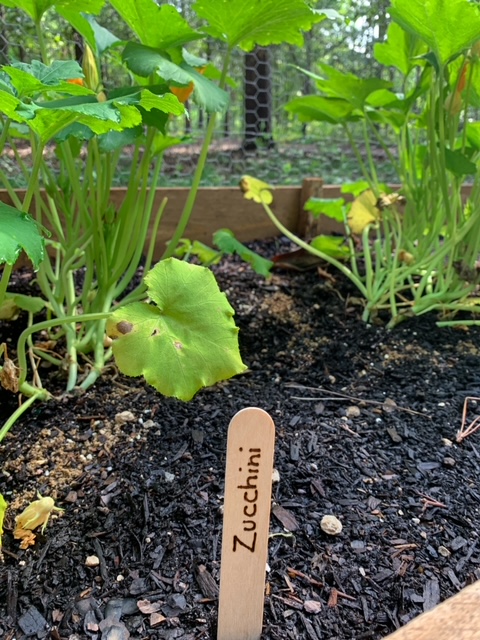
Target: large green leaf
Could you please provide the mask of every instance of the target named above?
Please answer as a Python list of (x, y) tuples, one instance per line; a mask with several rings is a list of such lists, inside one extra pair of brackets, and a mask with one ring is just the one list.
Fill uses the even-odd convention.
[(238, 46), (247, 51), (252, 50), (256, 44), (263, 46), (275, 44), (288, 43), (302, 47), (304, 42), (302, 31), (309, 31), (313, 24), (320, 22), (326, 18), (326, 14), (314, 10), (303, 0), (230, 0), (197, 0), (193, 6), (197, 14), (208, 22), (208, 26), (205, 30), (211, 35), (227, 43), (229, 49)]
[(473, 162), (459, 150), (445, 149), (445, 158), (446, 168), (459, 178), (466, 175), (475, 175), (477, 172), (477, 165)]
[(145, 88), (141, 94), (139, 105), (144, 109), (148, 111), (153, 109), (157, 109), (166, 113), (170, 113), (178, 116), (185, 115), (186, 111), (184, 105), (180, 102), (176, 96), (170, 93), (167, 93), (163, 95), (158, 95)]
[[(71, 60), (62, 61), (58, 60), (53, 61), (50, 65), (46, 65), (36, 59), (29, 63), (24, 63), (20, 62), (14, 63), (13, 67), (21, 70), (27, 74), (29, 74), (46, 86), (56, 86), (63, 81), (68, 80), (75, 79), (83, 77), (83, 72), (78, 62)], [(7, 72), (11, 77), (11, 72), (8, 71), (9, 67), (4, 67), (3, 70)]]
[(16, 209), (10, 206), (0, 202), (0, 263), (14, 264), (24, 249), (35, 268), (41, 263), (44, 258), (44, 240), (40, 232), (37, 224), (31, 216)]
[(165, 133), (166, 127), (168, 122), (169, 114), (173, 114), (179, 116), (184, 115), (187, 113), (183, 104), (171, 93), (166, 93), (161, 96), (145, 88), (142, 93), (142, 97), (139, 106), (143, 124), (158, 129), (161, 133)]
[(468, 141), (475, 149), (475, 150), (480, 151), (480, 122), (469, 122), (466, 126), (466, 133)]
[[(341, 192), (347, 194), (351, 194), (355, 197), (357, 197), (366, 190), (370, 188), (370, 183), (366, 180), (362, 179), (354, 182), (348, 183), (344, 183), (341, 188)], [(386, 185), (379, 185), (379, 188), (386, 190)]]
[(326, 79), (320, 77), (316, 83), (320, 90), (329, 96), (343, 99), (347, 101), (354, 107), (358, 109), (363, 109), (365, 102), (370, 94), (383, 89), (388, 89), (392, 87), (391, 82), (376, 78), (372, 78), (362, 79), (353, 74), (342, 72), (331, 66), (324, 64), (318, 64)]
[(312, 197), (306, 202), (304, 209), (310, 212), (312, 216), (317, 217), (324, 215), (339, 222), (344, 222), (345, 217), (344, 210), (345, 201), (343, 198), (333, 199), (327, 199)]
[(106, 0), (2, 0), (2, 4), (9, 7), (13, 7), (21, 9), (31, 17), (33, 21), (39, 23), (44, 13), (51, 7), (72, 9), (78, 12), (83, 12), (93, 14), (99, 14)]
[(238, 331), (233, 320), (234, 312), (225, 295), (220, 291), (212, 273), (206, 268), (171, 258), (158, 263), (145, 277), (149, 295), (155, 304), (133, 303), (115, 311), (109, 321), (109, 334), (116, 338), (113, 343), (113, 351), (117, 365), (122, 372), (130, 376), (144, 376), (146, 381), (166, 396), (173, 396), (183, 400), (190, 400), (199, 389), (230, 377), (245, 370), (238, 350)]
[(38, 61), (33, 61), (31, 64), (17, 63), (13, 66), (9, 66), (3, 67), (3, 71), (10, 77), (11, 83), (16, 89), (18, 98), (23, 98), (37, 96), (44, 93), (53, 91), (73, 95), (92, 95), (95, 93), (88, 88), (68, 82), (68, 80), (82, 78), (83, 74), (81, 67), (74, 61), (54, 61), (49, 67)]
[(453, 57), (466, 49), (479, 39), (480, 33), (480, 11), (477, 5), (467, 0), (392, 0), (392, 6), (389, 10), (390, 16), (406, 30), (422, 39), (432, 50), (440, 63), (445, 64)]
[(405, 112), (408, 104), (398, 96), (398, 95), (387, 89), (381, 89), (371, 93), (367, 98), (366, 102), (368, 105), (376, 108), (381, 107), (400, 109)]
[[(99, 147), (102, 152), (111, 152), (133, 144), (144, 135), (144, 128), (141, 126), (131, 128), (122, 130), (123, 131), (111, 131), (103, 135), (99, 136)], [(82, 140), (82, 132), (72, 131), (71, 134), (74, 137), (78, 137)]]
[(2, 113), (12, 120), (19, 122), (24, 122), (25, 118), (22, 114), (17, 111), (18, 108), (22, 106), (21, 101), (15, 97), (9, 92), (0, 89), (0, 113)]
[(93, 51), (100, 55), (107, 49), (113, 46), (120, 41), (114, 34), (104, 27), (99, 24), (92, 15), (79, 12), (73, 9), (57, 7), (58, 13), (67, 20), (72, 27), (80, 34), (89, 45)]
[[(100, 103), (95, 96), (75, 96), (58, 100), (25, 104), (15, 99), (7, 102), (8, 110), (1, 104), (0, 109), (21, 122), (25, 122), (39, 137), (44, 144), (61, 133), (60, 139), (64, 139), (70, 135), (85, 139), (90, 137), (83, 127), (88, 127), (93, 133), (101, 135), (114, 131), (120, 132), (126, 129), (132, 129), (142, 124), (142, 114), (154, 111), (177, 115), (181, 115), (185, 112), (184, 107), (173, 94), (158, 95), (146, 89), (142, 90), (136, 88), (133, 93), (120, 95)], [(0, 101), (3, 92), (0, 91)]]
[(352, 119), (355, 115), (353, 105), (345, 99), (311, 95), (295, 98), (285, 105), (285, 109), (298, 115), (300, 119), (305, 122), (314, 121), (323, 121), (331, 123), (337, 123)]
[(153, 141), (150, 148), (152, 156), (159, 154), (170, 148), (186, 142), (190, 139), (186, 138), (182, 138), (171, 136), (166, 135), (160, 132), (157, 132)]
[[(25, 115), (25, 124), (38, 135), (42, 143), (45, 144), (51, 140), (56, 136), (65, 128), (75, 123), (78, 117), (75, 113), (67, 111), (58, 111), (51, 109), (39, 109), (36, 113), (35, 117), (31, 119), (27, 119), (28, 111), (22, 111), (22, 115)], [(106, 123), (102, 123), (105, 130), (98, 131), (98, 133), (106, 133), (109, 129)]]
[(109, 0), (112, 5), (128, 25), (136, 34), (143, 44), (160, 49), (167, 49), (179, 46), (203, 37), (201, 33), (192, 29), (175, 7), (167, 4), (159, 5), (153, 0)]
[(140, 76), (147, 77), (156, 72), (165, 81), (182, 85), (188, 85), (193, 81), (194, 89), (193, 96), (196, 102), (210, 112), (224, 111), (227, 107), (229, 101), (228, 94), (211, 81), (185, 62), (178, 64), (174, 62), (164, 53), (156, 49), (135, 43), (129, 42), (125, 48), (122, 56), (128, 68), (134, 73)]
[[(35, 117), (27, 122), (28, 126), (38, 134), (44, 143), (56, 135), (65, 127), (75, 122), (86, 125), (96, 134), (102, 134), (111, 131), (122, 131), (123, 129), (135, 127), (141, 123), (141, 116), (138, 110), (133, 105), (123, 104), (119, 101), (97, 102), (95, 98), (90, 102), (83, 101), (78, 104), (58, 104), (53, 107), (50, 103), (46, 103), (40, 108), (36, 107)], [(68, 99), (63, 102), (68, 103)]]
[(34, 314), (38, 313), (46, 307), (48, 303), (40, 297), (22, 294), (6, 292), (4, 301), (0, 306), (0, 320), (12, 320), (17, 318), (21, 310)]
[(196, 256), (202, 265), (207, 266), (219, 263), (223, 256), (223, 252), (218, 251), (207, 245), (199, 241), (195, 240), (193, 242), (186, 238), (181, 238), (175, 252), (175, 257), (182, 258)]
[(338, 260), (345, 260), (349, 258), (350, 254), (350, 249), (345, 243), (345, 238), (342, 236), (319, 235), (313, 238), (310, 243), (313, 248), (321, 252)]
[(414, 67), (422, 62), (418, 57), (427, 52), (425, 45), (416, 35), (403, 29), (399, 24), (392, 22), (388, 27), (386, 43), (377, 43), (374, 48), (374, 55), (378, 62), (387, 67), (396, 67), (406, 77)]

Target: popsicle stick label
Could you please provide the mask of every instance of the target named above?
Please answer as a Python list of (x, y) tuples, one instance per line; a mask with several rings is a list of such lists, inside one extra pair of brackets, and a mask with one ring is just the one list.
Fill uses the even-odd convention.
[(217, 640), (259, 640), (262, 632), (265, 583), (271, 501), (272, 476), (275, 432), (274, 424), (268, 413), (259, 408), (247, 408), (238, 412), (231, 421), (228, 432), (225, 484), (225, 491)]

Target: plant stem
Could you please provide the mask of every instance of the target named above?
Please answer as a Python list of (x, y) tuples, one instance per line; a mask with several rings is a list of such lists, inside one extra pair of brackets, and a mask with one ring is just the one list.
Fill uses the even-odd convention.
[[(366, 181), (373, 187), (373, 178), (369, 175), (367, 167), (364, 162), (360, 152), (348, 125), (347, 123), (343, 123), (343, 128), (349, 140), (352, 149), (359, 165), (363, 175)], [(375, 191), (375, 195), (379, 196), (378, 195)]]
[(374, 193), (378, 196), (379, 192), (378, 181), (377, 173), (374, 159), (372, 154), (370, 141), (368, 133), (366, 115), (362, 123), (362, 127), (365, 146), (369, 169), (369, 174), (371, 177), (372, 184)]
[(41, 399), (45, 399), (45, 390), (41, 390), (38, 392), (31, 396), (15, 410), (13, 414), (9, 417), (0, 430), (0, 441), (1, 443), (11, 428), (14, 424), (28, 409), (35, 401)]
[(11, 274), (13, 270), (13, 264), (5, 263), (3, 269), (2, 274), (0, 280), (0, 308), (3, 303), (5, 297), (6, 291)]
[[(35, 151), (34, 161), (28, 186), (22, 205), (22, 211), (28, 212), (34, 195), (38, 189), (38, 178), (40, 169), (43, 159), (43, 144), (40, 143)], [(35, 148), (34, 143), (31, 148)], [(33, 135), (31, 139), (33, 142)]]
[(308, 252), (319, 257), (332, 265), (342, 272), (350, 281), (354, 283), (364, 297), (367, 298), (367, 289), (360, 279), (346, 266), (331, 256), (316, 249), (304, 241), (295, 234), (290, 231), (281, 223), (267, 204), (262, 202), (262, 206), (270, 219), (273, 223), (281, 232), (283, 234), (299, 246)]
[(18, 366), (20, 370), (19, 385), (22, 385), (26, 379), (27, 370), (25, 345), (28, 338), (31, 334), (56, 326), (63, 325), (70, 323), (83, 322), (107, 319), (111, 312), (106, 313), (95, 313), (79, 315), (66, 316), (40, 322), (33, 325), (27, 328), (20, 334), (17, 345)]
[(9, 129), (11, 121), (11, 119), (7, 117), (5, 120), (1, 116), (0, 121), (1, 126), (0, 135), (0, 153), (2, 152), (5, 146), (8, 136)]
[[(175, 231), (161, 259), (171, 257), (174, 253), (179, 241), (182, 237), (186, 228), (192, 213), (198, 190), (205, 166), (211, 141), (214, 133), (217, 113), (213, 112), (210, 116), (195, 172), (185, 205)], [(224, 60), (219, 85), (220, 90), (224, 88), (231, 56), (231, 49), (228, 47)]]
[(41, 25), (41, 18), (37, 21), (35, 21), (35, 29), (38, 41), (40, 52), (41, 57), (43, 64), (48, 65), (49, 61), (43, 32)]

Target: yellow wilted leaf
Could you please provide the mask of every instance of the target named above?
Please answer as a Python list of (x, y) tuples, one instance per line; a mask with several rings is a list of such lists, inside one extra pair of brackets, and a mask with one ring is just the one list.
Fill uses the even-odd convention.
[(35, 534), (32, 533), (33, 530), (42, 525), (41, 533), (43, 533), (48, 522), (50, 516), (53, 511), (57, 511), (61, 512), (64, 510), (55, 506), (54, 501), (51, 497), (43, 497), (38, 493), (38, 500), (31, 502), (25, 509), (15, 520), (14, 538), (22, 540), (21, 548), (26, 548), (35, 542)]
[(244, 194), (245, 198), (258, 203), (263, 203), (269, 205), (273, 202), (273, 196), (270, 190), (272, 188), (269, 184), (250, 176), (244, 175), (240, 182), (240, 188)]
[(370, 224), (377, 223), (380, 219), (380, 211), (377, 205), (377, 199), (372, 190), (366, 190), (353, 201), (352, 205), (347, 217), (348, 225), (353, 234), (361, 234), (366, 226)]
[(4, 531), (3, 528), (3, 524), (6, 511), (8, 504), (4, 498), (2, 494), (0, 494), (0, 561), (2, 558), (2, 551), (1, 553), (2, 545), (2, 536)]

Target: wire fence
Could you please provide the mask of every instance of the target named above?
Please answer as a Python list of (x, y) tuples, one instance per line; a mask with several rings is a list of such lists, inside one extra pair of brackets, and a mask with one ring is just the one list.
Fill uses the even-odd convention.
[[(284, 109), (285, 104), (295, 96), (315, 91), (312, 81), (295, 67), (312, 68), (319, 41), (326, 36), (318, 25), (306, 36), (304, 49), (286, 45), (255, 49), (252, 53), (237, 53), (231, 65), (229, 86), (230, 104), (226, 113), (219, 118), (203, 179), (203, 185), (217, 186), (237, 184), (243, 173), (252, 174), (272, 184), (300, 184), (304, 177), (321, 177), (328, 183), (346, 182), (360, 178), (359, 167), (340, 129), (327, 123), (302, 124)], [(185, 141), (165, 152), (161, 186), (188, 186), (198, 158), (208, 117), (192, 100), (187, 103), (189, 118), (175, 120), (171, 132)], [(0, 5), (0, 65), (14, 59), (27, 62), (39, 58), (38, 45), (33, 27), (22, 12)], [(72, 27), (52, 11), (44, 23), (49, 26), (45, 33), (49, 54), (56, 59), (80, 59), (83, 46)], [(107, 89), (129, 81), (128, 75), (119, 62), (118, 50), (102, 57), (102, 80)], [(217, 43), (205, 39), (194, 53), (208, 59), (217, 67), (221, 65), (223, 52)], [(126, 28), (106, 10), (99, 20), (120, 38), (128, 38), (130, 34), (119, 31)], [(117, 177), (118, 185), (124, 184), (131, 169), (129, 152), (126, 148), (121, 171)], [(6, 157), (2, 162), (11, 164), (10, 171), (15, 172), (15, 159)]]

